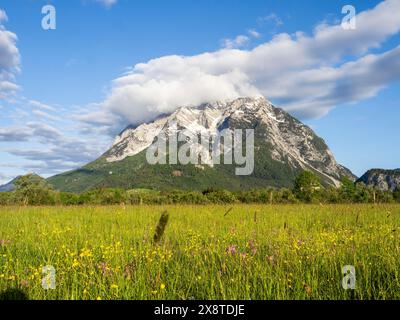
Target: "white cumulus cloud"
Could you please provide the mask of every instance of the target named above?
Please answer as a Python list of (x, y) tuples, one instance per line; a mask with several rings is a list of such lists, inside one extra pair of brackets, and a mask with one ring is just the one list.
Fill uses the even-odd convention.
[(0, 9), (0, 99), (3, 99), (18, 90), (18, 86), (15, 82), (15, 75), (19, 72), (20, 60), (20, 56), (18, 48), (16, 47), (17, 35), (7, 30), (2, 23), (7, 21), (8, 19), (5, 11)]
[(339, 104), (359, 101), (374, 95), (389, 83), (400, 79), (400, 48), (395, 48), (390, 51), (372, 55), (369, 50), (379, 47), (384, 41), (400, 31), (400, 0), (385, 0), (374, 8), (357, 14), (357, 30), (345, 30), (339, 25), (329, 25), (323, 24), (316, 27), (311, 36), (300, 32), (293, 34), (283, 33), (276, 35), (273, 39), (250, 50), (243, 50), (227, 48), (212, 52), (191, 56), (166, 56), (135, 65), (128, 73), (113, 81), (112, 87), (106, 100), (100, 104), (103, 114), (112, 114), (127, 123), (138, 123), (151, 120), (160, 114), (174, 111), (177, 107), (185, 105), (196, 105), (210, 101), (232, 99), (242, 96), (256, 96), (263, 95), (285, 109), (293, 111), (297, 116), (304, 118), (321, 116)]
[(1, 9), (0, 10), (0, 23), (4, 21), (8, 21), (8, 17), (5, 11)]

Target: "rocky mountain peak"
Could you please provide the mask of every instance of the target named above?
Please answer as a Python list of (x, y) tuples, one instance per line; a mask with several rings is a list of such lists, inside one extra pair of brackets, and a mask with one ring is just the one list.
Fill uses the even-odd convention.
[(146, 123), (136, 127), (129, 126), (116, 138), (112, 147), (106, 154), (108, 162), (120, 161), (129, 156), (134, 156), (149, 147), (157, 136), (162, 131), (170, 132), (174, 130), (188, 130), (194, 133), (208, 132), (211, 135), (215, 135), (222, 122), (229, 117), (236, 117), (247, 112), (253, 113), (261, 108), (269, 109), (273, 106), (263, 98), (241, 98), (231, 101), (218, 101), (211, 103), (206, 103), (199, 106), (186, 106), (178, 108), (176, 111), (166, 117), (160, 118), (150, 123)]
[(110, 150), (105, 155), (106, 161), (110, 163), (122, 161), (128, 157), (132, 157), (147, 149), (161, 132), (170, 134), (182, 130), (188, 130), (193, 133), (206, 133), (210, 136), (214, 136), (224, 128), (237, 129), (255, 129), (256, 143), (255, 148), (262, 157), (269, 157), (272, 161), (289, 167), (293, 170), (310, 170), (315, 172), (323, 178), (329, 184), (339, 187), (341, 178), (345, 175), (355, 181), (355, 176), (347, 169), (337, 163), (332, 153), (324, 141), (315, 134), (312, 129), (302, 123), (281, 109), (277, 108), (270, 102), (263, 97), (253, 98), (244, 97), (229, 101), (217, 101), (196, 106), (186, 106), (179, 108), (169, 115), (161, 117), (150, 123), (146, 123), (135, 127), (129, 127), (118, 136)]
[(400, 190), (400, 169), (389, 170), (381, 169), (371, 169), (364, 174), (361, 178), (356, 181), (361, 182), (366, 184), (367, 186), (376, 188), (383, 191), (393, 191)]

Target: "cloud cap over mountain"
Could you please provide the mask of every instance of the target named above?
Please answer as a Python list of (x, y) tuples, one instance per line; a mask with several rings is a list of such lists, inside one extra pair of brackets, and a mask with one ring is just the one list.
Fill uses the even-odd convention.
[[(285, 109), (304, 119), (322, 116), (334, 107), (343, 103), (355, 102), (372, 96), (389, 83), (400, 79), (400, 48), (395, 48), (388, 52), (370, 54), (370, 50), (379, 48), (384, 41), (400, 31), (400, 2), (396, 0), (386, 0), (370, 10), (359, 13), (357, 17), (357, 28), (353, 30), (345, 30), (339, 25), (319, 24), (311, 36), (298, 32), (294, 34), (283, 33), (275, 35), (271, 41), (261, 44), (250, 50), (224, 49), (192, 56), (169, 55), (137, 64), (126, 74), (113, 81), (112, 87), (106, 100), (102, 103), (103, 111), (116, 115), (131, 123), (138, 123), (151, 120), (160, 114), (172, 112), (181, 105), (193, 105), (216, 100), (227, 100), (245, 96), (253, 97), (263, 95)], [(344, 59), (350, 56), (354, 58), (350, 61)]]

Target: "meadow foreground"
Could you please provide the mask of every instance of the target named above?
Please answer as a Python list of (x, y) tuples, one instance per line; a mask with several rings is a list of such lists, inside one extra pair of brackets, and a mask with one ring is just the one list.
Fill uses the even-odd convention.
[[(0, 298), (6, 298), (11, 289), (18, 289), (30, 299), (275, 299), (400, 299), (400, 205), (264, 205), (198, 206), (180, 205), (176, 206), (40, 207), (0, 207)], [(353, 265), (356, 271), (356, 290), (342, 289), (342, 266)], [(169, 220), (161, 241), (157, 244), (153, 244), (153, 235), (161, 214), (165, 209), (169, 212)], [(55, 289), (46, 289), (46, 273), (42, 271), (44, 266), (53, 266), (55, 273)]]

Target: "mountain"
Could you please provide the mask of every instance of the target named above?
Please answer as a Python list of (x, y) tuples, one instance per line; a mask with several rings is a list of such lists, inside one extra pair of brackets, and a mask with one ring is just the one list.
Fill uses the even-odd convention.
[(377, 169), (371, 169), (365, 173), (362, 177), (357, 180), (357, 182), (364, 182), (367, 186), (374, 187), (380, 190), (385, 191), (395, 191), (400, 189), (400, 169), (391, 170)]
[[(275, 107), (264, 98), (240, 98), (230, 101), (208, 103), (195, 107), (181, 107), (171, 114), (159, 117), (152, 122), (128, 127), (118, 135), (112, 147), (97, 160), (79, 169), (49, 178), (48, 182), (58, 189), (67, 191), (78, 192), (98, 187), (144, 188), (167, 189), (171, 188), (201, 190), (208, 188), (224, 188), (234, 190), (267, 187), (292, 187), (296, 176), (303, 170), (310, 170), (317, 174), (325, 185), (340, 186), (340, 180), (345, 176), (355, 181), (355, 177), (349, 170), (337, 163), (325, 142), (313, 132), (313, 130), (281, 109)], [(254, 172), (248, 176), (235, 176), (235, 165), (221, 164), (191, 165), (177, 164), (173, 165), (149, 164), (146, 159), (146, 151), (160, 133), (172, 134), (188, 130), (196, 134), (203, 133), (215, 136), (227, 129), (254, 129)]]
[(19, 178), (26, 177), (28, 178), (28, 181), (35, 182), (41, 181), (45, 181), (45, 179), (38, 175), (34, 173), (30, 173), (24, 176), (18, 176), (6, 184), (0, 186), (0, 192), (10, 192), (14, 190), (15, 189), (15, 185)]
[(0, 192), (10, 192), (14, 190), (14, 183), (16, 182), (19, 177), (16, 177), (16, 178), (5, 184), (0, 186)]

